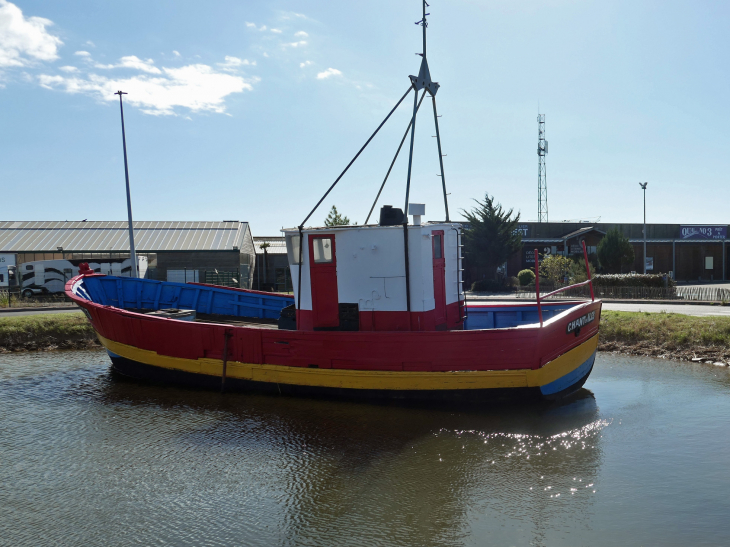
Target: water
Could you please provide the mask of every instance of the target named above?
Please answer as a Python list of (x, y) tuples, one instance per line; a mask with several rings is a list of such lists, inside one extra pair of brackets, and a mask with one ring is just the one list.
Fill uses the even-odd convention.
[(726, 545), (730, 543), (730, 370), (713, 366), (600, 355), (593, 374), (579, 396), (564, 404), (460, 410), (414, 408), (195, 391), (143, 385), (112, 377), (105, 353), (95, 351), (0, 355), (0, 545), (117, 546), (140, 545), (611, 545)]

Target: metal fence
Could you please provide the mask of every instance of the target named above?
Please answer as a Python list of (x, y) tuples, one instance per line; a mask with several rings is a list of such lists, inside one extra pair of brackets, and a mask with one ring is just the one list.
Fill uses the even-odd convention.
[(75, 307), (75, 304), (63, 294), (32, 297), (28, 298), (22, 297), (19, 291), (13, 290), (0, 290), (0, 309), (15, 308), (27, 308), (25, 307), (40, 308)]
[[(673, 287), (669, 288), (647, 287), (594, 287), (595, 297), (603, 299), (644, 300), (672, 300), (697, 301), (730, 302), (730, 289), (714, 287)], [(556, 299), (590, 298), (590, 289), (586, 286), (568, 290), (550, 298)], [(516, 298), (536, 299), (534, 288), (529, 288), (524, 290), (520, 289), (516, 293)], [(555, 289), (548, 287), (544, 288), (541, 282), (541, 292), (549, 292)], [(556, 284), (555, 288), (560, 288)]]

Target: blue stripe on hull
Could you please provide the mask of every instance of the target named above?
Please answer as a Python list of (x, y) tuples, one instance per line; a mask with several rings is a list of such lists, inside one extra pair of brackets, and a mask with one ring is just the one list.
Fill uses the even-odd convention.
[(586, 361), (574, 370), (562, 377), (550, 383), (540, 387), (541, 393), (546, 396), (555, 394), (567, 389), (589, 373), (593, 366), (596, 355), (595, 351)]

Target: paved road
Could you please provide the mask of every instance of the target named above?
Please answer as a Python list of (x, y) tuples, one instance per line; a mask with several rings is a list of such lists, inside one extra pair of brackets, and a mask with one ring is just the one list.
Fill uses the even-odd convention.
[(16, 310), (18, 311), (4, 311), (0, 312), (0, 320), (4, 317), (13, 317), (24, 316), (54, 313), (52, 314), (61, 313), (66, 313), (79, 312), (81, 311), (78, 307), (74, 306), (75, 307), (59, 308), (51, 308), (42, 310), (32, 311)]

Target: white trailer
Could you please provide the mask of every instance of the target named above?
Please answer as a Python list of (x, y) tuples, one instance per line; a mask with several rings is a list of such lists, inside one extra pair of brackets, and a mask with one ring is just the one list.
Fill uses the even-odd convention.
[(90, 269), (97, 273), (116, 276), (131, 277), (131, 259), (126, 259), (109, 259), (108, 261), (98, 262), (82, 260), (45, 260), (24, 263), (17, 267), (18, 274), (21, 280), (21, 294), (25, 297), (30, 297), (35, 295), (63, 293), (66, 282), (78, 274), (79, 264), (87, 261)]
[(12, 282), (15, 280), (15, 271), (16, 259), (15, 254), (5, 253), (0, 253), (0, 289), (5, 289), (10, 287)]

